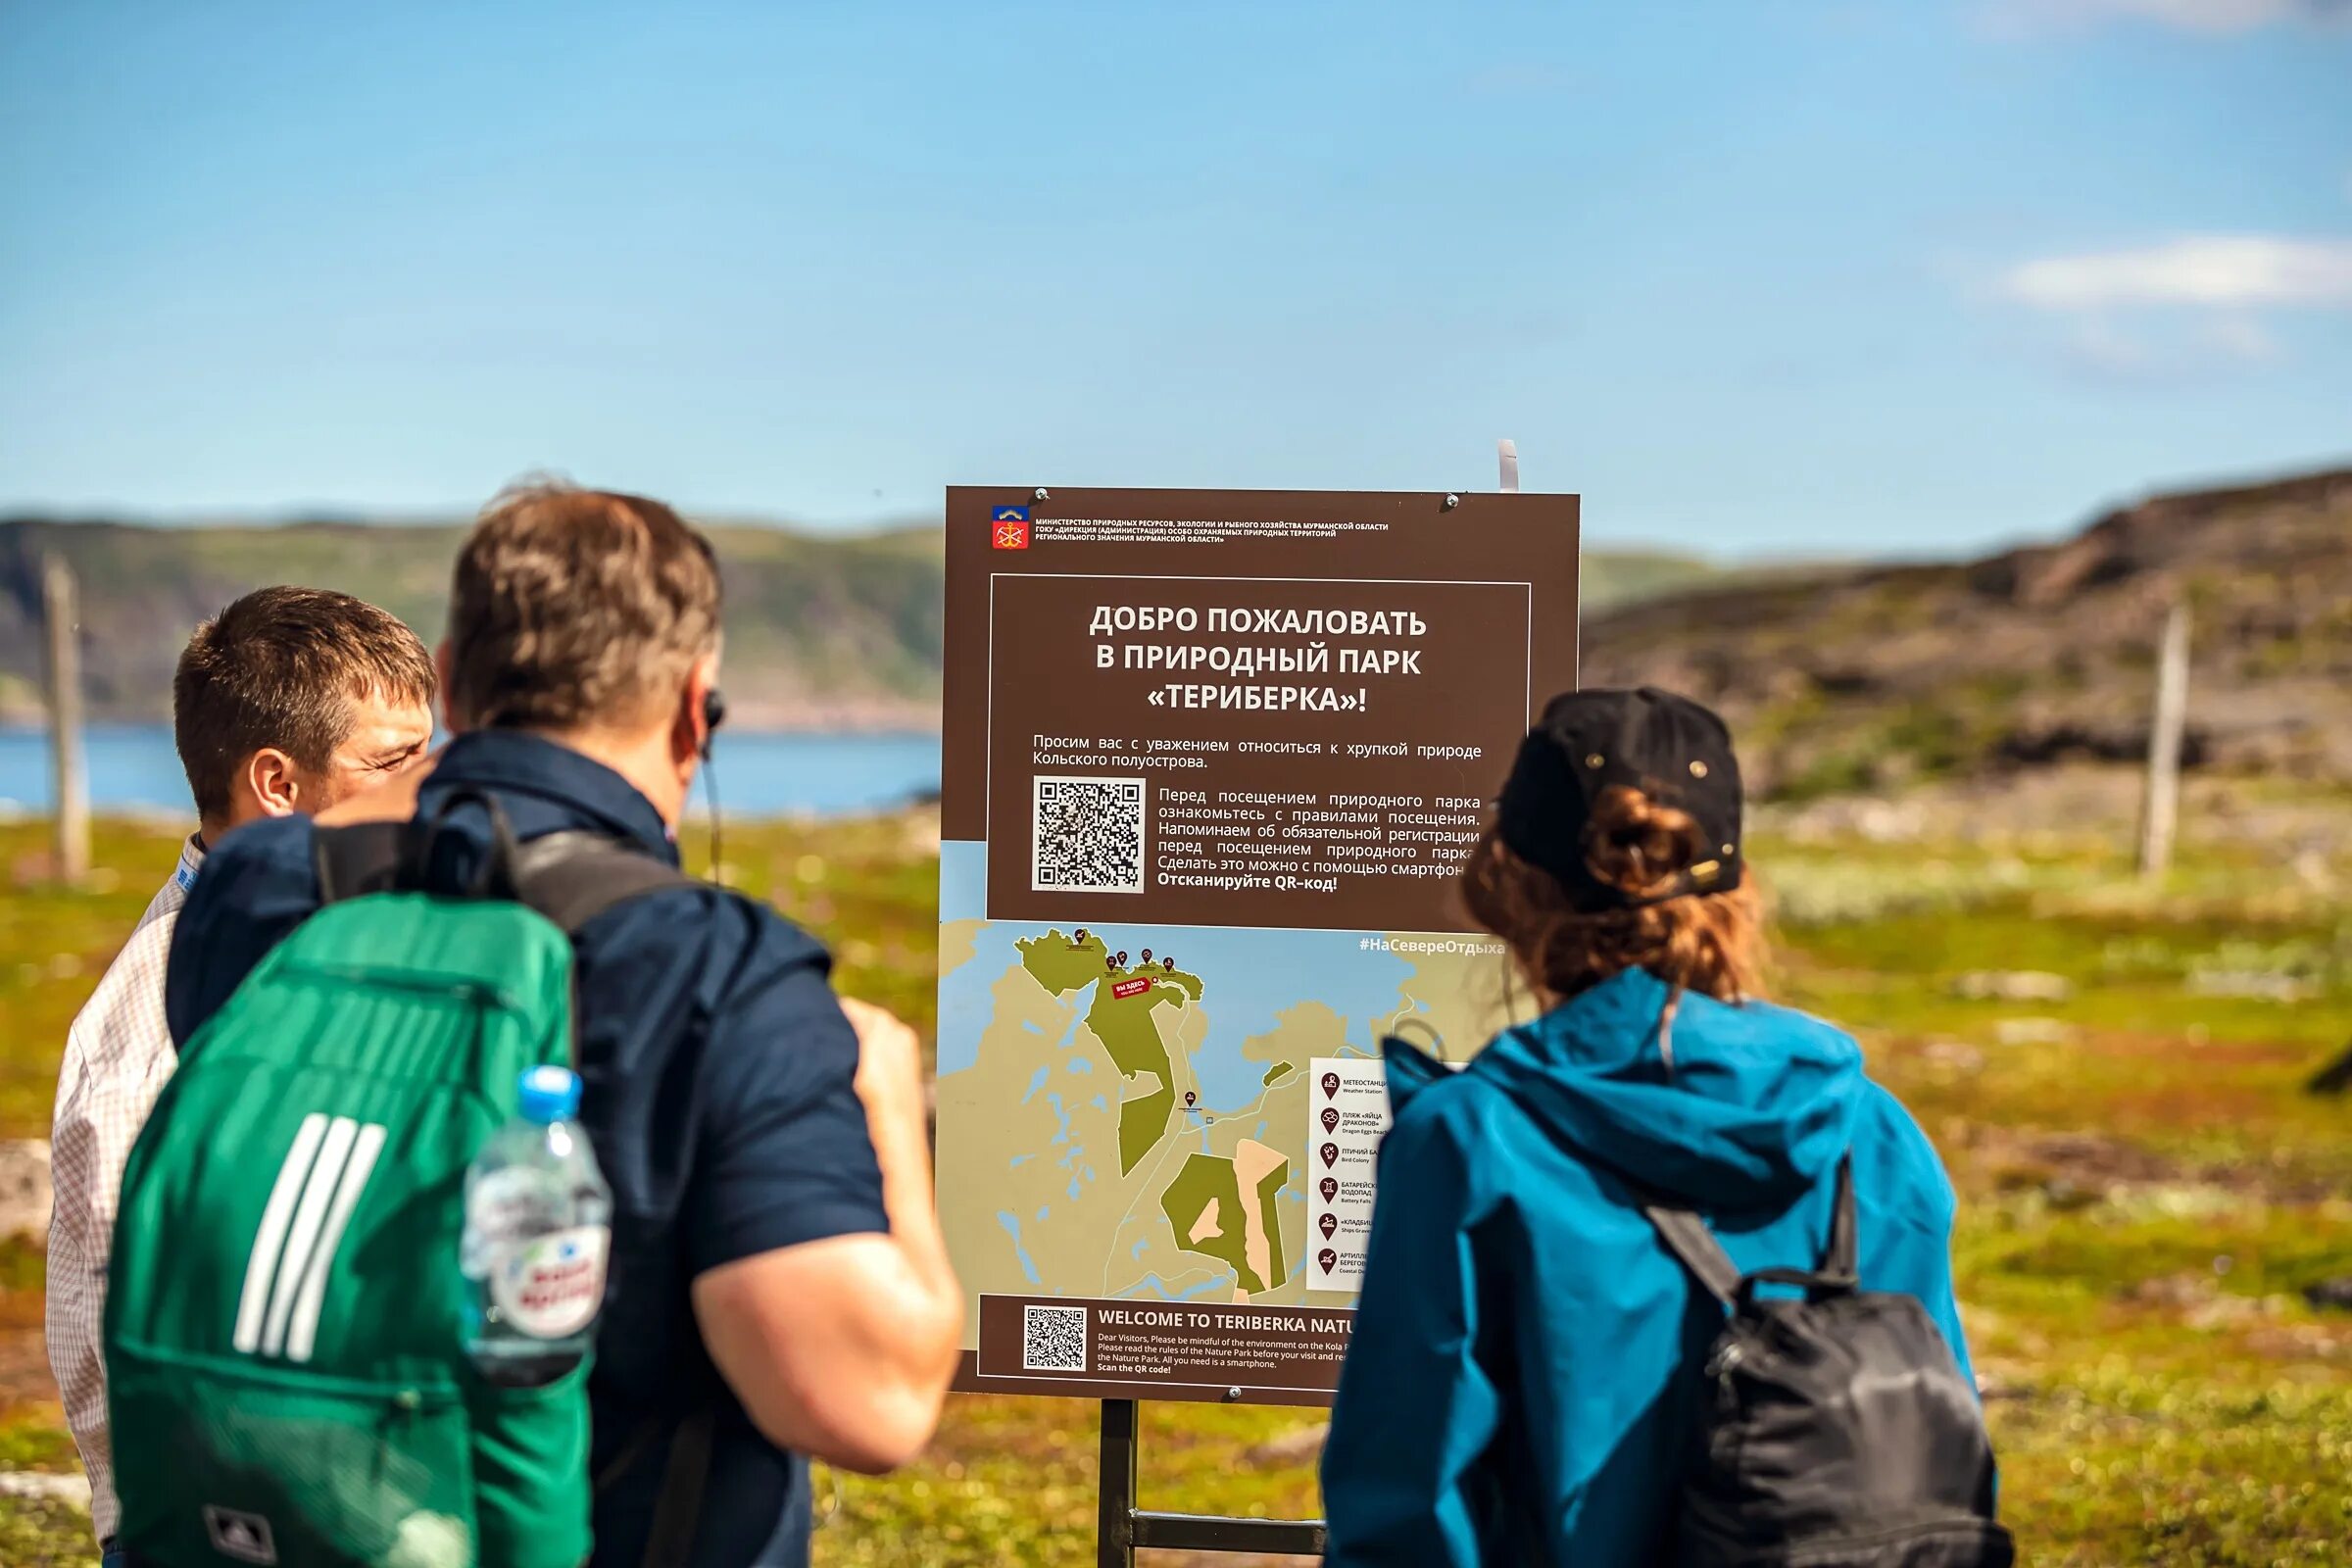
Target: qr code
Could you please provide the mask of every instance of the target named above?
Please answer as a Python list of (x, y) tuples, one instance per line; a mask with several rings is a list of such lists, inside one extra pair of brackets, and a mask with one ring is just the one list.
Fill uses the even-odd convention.
[(1087, 1371), (1087, 1338), (1088, 1310), (1084, 1307), (1042, 1306), (1033, 1304), (1024, 1306), (1022, 1370), (1081, 1373)]
[(1145, 890), (1144, 871), (1145, 780), (1038, 776), (1034, 778), (1033, 891), (1141, 894)]

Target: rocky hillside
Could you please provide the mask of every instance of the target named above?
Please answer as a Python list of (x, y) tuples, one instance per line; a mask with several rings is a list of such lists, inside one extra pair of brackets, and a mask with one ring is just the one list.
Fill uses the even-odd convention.
[[(181, 645), (198, 621), (252, 587), (290, 581), (354, 593), (394, 611), (429, 639), (438, 638), (459, 527), (334, 521), (246, 526), (150, 527), (111, 520), (0, 519), (0, 722), (38, 721), (40, 562), (59, 551), (75, 566), (82, 588), (86, 691), (94, 717), (136, 720), (168, 716), (170, 675)], [(920, 526), (858, 536), (816, 536), (775, 526), (722, 523), (709, 529), (722, 560), (727, 594), (728, 690), (738, 722), (764, 727), (922, 729), (938, 723), (943, 553), (940, 529)], [(1597, 552), (1585, 562), (1588, 603), (1606, 605), (1682, 586), (1714, 573), (1703, 562), (1663, 554)]]
[(2193, 624), (2187, 754), (2191, 765), (2352, 782), (2352, 468), (2263, 484), (2155, 497), (2103, 516), (2075, 538), (1965, 564), (1886, 566), (1730, 585), (1662, 598), (1587, 620), (1584, 667), (1589, 684), (1665, 684), (1719, 705), (1740, 733), (1755, 785), (1788, 799), (2079, 759), (2136, 759), (2146, 748), (2156, 645), (2169, 604), (2185, 598)]

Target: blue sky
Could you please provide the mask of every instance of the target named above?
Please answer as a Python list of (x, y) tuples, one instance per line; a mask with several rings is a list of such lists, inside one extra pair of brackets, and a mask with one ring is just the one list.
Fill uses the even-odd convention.
[(0, 508), (249, 516), (294, 508), (458, 513), (535, 468), (665, 495), (707, 514), (770, 514), (833, 526), (934, 512), (946, 482), (1430, 488), (1494, 485), (1494, 438), (1517, 439), (1529, 488), (1582, 490), (1591, 537), (1734, 554), (1949, 552), (2068, 526), (2101, 504), (2162, 484), (2352, 460), (2352, 16), (2342, 0), (1992, 0), (1488, 7), (1360, 5), (136, 7), (82, 1), (0, 9)]

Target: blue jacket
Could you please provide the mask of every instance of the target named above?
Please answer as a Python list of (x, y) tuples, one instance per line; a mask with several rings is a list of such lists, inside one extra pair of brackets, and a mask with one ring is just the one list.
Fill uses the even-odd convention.
[(1630, 1196), (1627, 1175), (1700, 1211), (1740, 1268), (1817, 1265), (1826, 1247), (1838, 1158), (1853, 1151), (1862, 1287), (1916, 1295), (1970, 1371), (1948, 1269), (1954, 1195), (1926, 1136), (1890, 1095), (1867, 1079), (1855, 1042), (1821, 1021), (1762, 1003), (1732, 1005), (1686, 994), (1671, 1029), (1672, 1071), (1660, 1054), (1657, 1027), (1668, 988), (1641, 970), (1624, 973), (1496, 1042), (1456, 1074), (1406, 1051), (1392, 1051), (1388, 1077), (1396, 1121), (1383, 1146), (1364, 1287), (1323, 1464), (1330, 1568), (1630, 1568), (1658, 1560), (1684, 1466), (1697, 1364), (1725, 1316), (1663, 1247)]

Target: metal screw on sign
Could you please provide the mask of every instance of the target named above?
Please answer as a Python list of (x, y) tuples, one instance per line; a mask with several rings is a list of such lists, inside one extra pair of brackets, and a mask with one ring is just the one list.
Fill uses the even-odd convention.
[(1050, 500), (1050, 491), (1045, 487), (1037, 487), (1033, 493), (1033, 500), (1041, 503)]
[(1237, 1402), (1242, 1398), (1243, 1391), (1239, 1386), (1229, 1388), (1225, 1396), (1227, 1402)]
[(1456, 494), (1448, 493), (1444, 499), (1443, 506), (1445, 510), (1452, 510), (1458, 507), (1460, 503), (1460, 497)]

